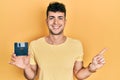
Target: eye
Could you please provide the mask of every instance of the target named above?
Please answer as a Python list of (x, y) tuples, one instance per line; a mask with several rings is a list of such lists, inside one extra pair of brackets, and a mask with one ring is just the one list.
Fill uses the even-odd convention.
[(52, 16), (50, 16), (49, 19), (50, 20), (54, 19), (54, 17)]
[(65, 18), (62, 16), (57, 17), (60, 19), (58, 20), (63, 20)]

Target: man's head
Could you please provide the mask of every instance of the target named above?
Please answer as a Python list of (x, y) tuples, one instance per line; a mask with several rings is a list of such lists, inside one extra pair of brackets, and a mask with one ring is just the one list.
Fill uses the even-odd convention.
[(66, 9), (64, 4), (57, 2), (52, 2), (52, 4), (51, 2), (47, 8), (46, 16), (48, 17), (48, 13), (49, 11), (56, 12), (63, 12), (65, 17), (66, 17)]
[(66, 10), (64, 4), (57, 2), (52, 2), (54, 3), (50, 3), (47, 9), (47, 17), (46, 21), (49, 29), (50, 34), (55, 35), (59, 35), (63, 33), (65, 24), (66, 22)]

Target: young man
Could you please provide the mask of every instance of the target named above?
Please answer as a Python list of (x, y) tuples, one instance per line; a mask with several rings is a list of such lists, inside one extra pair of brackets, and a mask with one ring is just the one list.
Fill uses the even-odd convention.
[(67, 37), (63, 34), (64, 29), (66, 22), (66, 10), (64, 4), (57, 2), (52, 2), (54, 3), (50, 3), (47, 9), (47, 17), (46, 22), (48, 26), (49, 31), (49, 35), (33, 41), (30, 44), (29, 51), (29, 55), (27, 56), (16, 56), (14, 53), (13, 55), (11, 59), (12, 59), (11, 65), (12, 64), (24, 70), (24, 74), (27, 79), (29, 80), (33, 80), (38, 72), (39, 72), (39, 80), (73, 80), (73, 76), (75, 76), (78, 80), (82, 80), (88, 77), (98, 69), (102, 67), (104, 65), (105, 61), (103, 55), (103, 53), (107, 50), (105, 49), (104, 49), (92, 59), (92, 61), (85, 69), (83, 66), (83, 51), (82, 46), (80, 41)]

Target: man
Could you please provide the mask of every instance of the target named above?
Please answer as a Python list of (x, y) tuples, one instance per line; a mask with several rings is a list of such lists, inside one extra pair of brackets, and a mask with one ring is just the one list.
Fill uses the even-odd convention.
[(66, 22), (66, 10), (64, 4), (57, 2), (52, 2), (54, 3), (50, 3), (47, 9), (47, 17), (46, 21), (48, 26), (49, 31), (49, 35), (33, 41), (30, 44), (29, 51), (29, 55), (27, 56), (15, 56), (17, 55), (13, 54), (12, 58), (12, 62), (9, 64), (12, 64), (24, 70), (24, 74), (27, 79), (29, 80), (33, 80), (38, 72), (39, 72), (39, 80), (73, 80), (73, 76), (75, 76), (78, 80), (82, 80), (88, 77), (98, 69), (102, 67), (104, 65), (105, 61), (103, 55), (103, 53), (107, 50), (105, 49), (104, 49), (92, 59), (92, 61), (85, 69), (83, 66), (83, 51), (82, 46), (80, 41), (67, 37), (63, 34), (64, 29)]

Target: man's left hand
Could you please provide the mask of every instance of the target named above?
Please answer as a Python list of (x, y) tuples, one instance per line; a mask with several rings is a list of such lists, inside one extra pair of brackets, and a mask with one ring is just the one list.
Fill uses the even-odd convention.
[(102, 67), (105, 63), (105, 61), (104, 56), (103, 56), (107, 49), (105, 48), (99, 52), (95, 57), (93, 57), (92, 61), (89, 65), (89, 70), (92, 72), (94, 72), (98, 69)]

